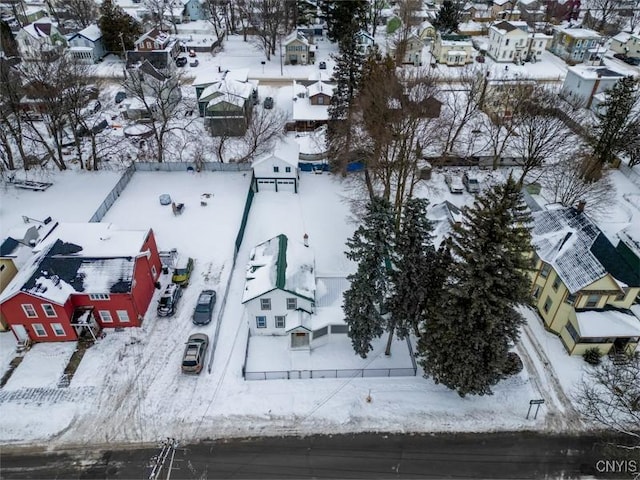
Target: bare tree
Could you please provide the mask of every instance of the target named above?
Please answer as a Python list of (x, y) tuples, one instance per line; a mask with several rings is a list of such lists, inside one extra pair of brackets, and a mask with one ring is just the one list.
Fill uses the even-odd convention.
[(623, 434), (628, 441), (619, 447), (636, 452), (640, 451), (640, 355), (636, 354), (629, 357), (628, 361), (617, 364), (607, 360), (589, 370), (585, 379), (581, 382), (577, 398), (577, 405), (583, 416), (601, 427)]
[[(286, 22), (287, 20), (284, 0), (247, 0), (246, 4), (243, 11), (247, 18), (249, 23), (255, 31), (255, 36), (254, 43), (258, 49), (264, 53), (267, 60), (270, 60), (272, 55), (275, 55), (281, 37), (288, 32)], [(245, 30), (245, 39), (246, 37), (246, 28)]]
[(401, 27), (396, 34), (394, 41), (394, 52), (396, 65), (402, 65), (407, 51), (409, 37), (414, 27), (418, 24), (417, 13), (422, 8), (422, 2), (419, 0), (401, 0), (398, 4), (398, 15), (402, 23)]
[(80, 27), (84, 28), (96, 22), (98, 18), (98, 6), (94, 0), (58, 0), (57, 5), (59, 10), (64, 13), (64, 17), (71, 19), (77, 23)]
[(161, 72), (145, 61), (129, 71), (123, 85), (129, 96), (136, 99), (143, 107), (149, 117), (148, 125), (151, 129), (155, 157), (158, 162), (163, 162), (170, 144), (172, 133), (187, 127), (194, 120), (184, 121), (186, 112), (196, 108), (192, 104), (182, 98), (180, 85), (183, 73), (171, 71), (167, 73)]
[(275, 140), (281, 137), (286, 120), (286, 116), (284, 112), (278, 109), (273, 110), (257, 109), (253, 113), (245, 135), (244, 144), (246, 148), (236, 162), (247, 162), (269, 151)]
[(526, 96), (518, 105), (518, 109), (515, 128), (516, 132), (512, 139), (513, 150), (516, 154), (516, 162), (521, 166), (521, 173), (517, 183), (522, 186), (527, 176), (547, 163), (562, 161), (576, 152), (580, 145), (580, 140), (557, 115), (560, 103), (559, 96), (542, 86), (535, 86), (531, 91), (523, 90)]
[(589, 164), (594, 161), (585, 151), (573, 157), (545, 169), (540, 179), (541, 184), (545, 190), (547, 199), (555, 203), (559, 203), (565, 206), (572, 206), (581, 201), (585, 201), (588, 208), (596, 214), (606, 211), (615, 200), (614, 189), (607, 169), (603, 170), (601, 178), (595, 181), (585, 180), (584, 173), (585, 169), (590, 169)]
[(22, 83), (18, 70), (11, 67), (7, 61), (0, 62), (0, 143), (4, 152), (2, 160), (5, 167), (13, 171), (19, 163), (17, 160), (22, 160), (22, 164), (25, 169), (29, 167), (28, 162), (24, 161), (26, 158), (26, 154), (24, 146), (24, 137), (23, 133), (24, 125), (23, 115), (20, 106), (20, 101), (24, 94)]
[[(589, 0), (582, 8), (583, 10), (587, 10), (592, 18), (589, 26), (598, 30), (599, 31), (605, 31), (608, 25), (619, 22), (618, 15), (620, 7), (620, 0)], [(595, 14), (591, 13), (593, 10)]]
[(367, 25), (371, 30), (371, 34), (375, 37), (377, 29), (378, 24), (381, 18), (382, 12), (386, 5), (386, 0), (371, 0), (367, 20)]
[[(173, 0), (144, 0), (144, 4), (149, 14), (149, 19), (154, 26), (162, 31), (167, 25), (167, 20), (173, 27), (175, 35), (178, 33), (177, 28), (176, 19), (173, 13), (174, 4)], [(182, 6), (181, 2), (179, 5)]]

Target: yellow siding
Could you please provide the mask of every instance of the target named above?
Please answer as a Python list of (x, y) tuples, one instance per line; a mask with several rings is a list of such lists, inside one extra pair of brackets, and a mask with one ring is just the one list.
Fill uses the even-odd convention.
[(0, 258), (0, 292), (4, 290), (17, 273), (17, 269), (12, 259)]
[(612, 295), (607, 298), (606, 303), (616, 307), (616, 308), (620, 308), (629, 309), (640, 292), (640, 287), (635, 287), (628, 290), (624, 300), (620, 301), (615, 301), (616, 295)]

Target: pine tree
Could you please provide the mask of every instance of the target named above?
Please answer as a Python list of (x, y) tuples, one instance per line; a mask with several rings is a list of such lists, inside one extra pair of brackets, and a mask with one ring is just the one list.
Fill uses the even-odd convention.
[(100, 15), (99, 24), (106, 50), (110, 52), (124, 53), (122, 49), (129, 50), (133, 49), (134, 43), (142, 33), (142, 25), (129, 15), (119, 6), (113, 3), (112, 0), (104, 0), (100, 7)]
[(11, 57), (18, 56), (19, 53), (17, 43), (13, 34), (10, 27), (6, 21), (2, 19), (0, 22), (0, 43), (4, 52), (4, 56), (8, 58)]
[(394, 258), (394, 269), (392, 274), (393, 294), (389, 302), (390, 318), (390, 325), (399, 338), (404, 338), (411, 333), (418, 334), (418, 325), (423, 322), (426, 305), (425, 301), (429, 296), (431, 288), (432, 271), (437, 261), (437, 254), (432, 241), (432, 226), (426, 215), (427, 211), (428, 200), (414, 198), (408, 200), (404, 205), (401, 228), (397, 236)]
[(351, 340), (355, 352), (364, 359), (372, 349), (371, 341), (383, 335), (386, 325), (384, 314), (389, 291), (390, 273), (389, 263), (393, 245), (393, 213), (388, 201), (376, 197), (369, 203), (362, 223), (347, 242), (346, 257), (358, 263), (357, 273), (347, 276), (351, 286), (344, 294), (344, 307), (345, 321), (349, 327), (348, 335)]
[(523, 203), (517, 182), (510, 177), (505, 184), (499, 185), (478, 196), (472, 208), (463, 208), (464, 222), (455, 226), (450, 241), (455, 260), (444, 296), (439, 303), (439, 309), (431, 308), (429, 317), (422, 327), (418, 351), (426, 375), (456, 391), (462, 396), (469, 394), (492, 394), (491, 387), (506, 376), (504, 371), (509, 350), (518, 339), (520, 326), (524, 320), (514, 307), (530, 300), (527, 271), (532, 265), (527, 253), (531, 251), (529, 225), (530, 218)]
[(457, 31), (460, 20), (460, 7), (452, 2), (451, 0), (444, 0), (440, 9), (434, 21), (434, 28), (444, 34), (449, 34)]
[(342, 50), (341, 45), (344, 39), (349, 39), (356, 33), (365, 26), (368, 13), (369, 4), (367, 0), (354, 0), (346, 1), (324, 0), (320, 5), (323, 17), (327, 24), (327, 36), (330, 40), (339, 44), (340, 50)]
[[(600, 106), (597, 116), (598, 121), (595, 127), (592, 142), (594, 155), (599, 169), (614, 160), (616, 154), (624, 150), (625, 140), (625, 135), (632, 123), (639, 121), (640, 115), (634, 111), (640, 102), (640, 94), (639, 81), (630, 76), (621, 79), (607, 92), (605, 99)], [(589, 180), (597, 178), (599, 172), (595, 172)]]

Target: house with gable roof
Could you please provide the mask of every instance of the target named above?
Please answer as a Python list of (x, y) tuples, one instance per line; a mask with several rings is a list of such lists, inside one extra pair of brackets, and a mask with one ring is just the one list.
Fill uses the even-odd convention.
[(67, 42), (64, 36), (50, 18), (44, 17), (31, 24), (25, 26), (19, 30), (15, 37), (21, 56), (26, 60), (31, 60), (41, 58), (56, 58), (62, 51), (67, 46)]
[(57, 225), (36, 246), (30, 259), (25, 263), (0, 295), (0, 310), (18, 342), (74, 341), (86, 333), (94, 335), (103, 327), (139, 327), (150, 303), (161, 271), (161, 263), (153, 231), (137, 231), (121, 230), (111, 224), (101, 223), (66, 223)]
[(612, 38), (610, 47), (614, 52), (622, 54), (632, 58), (640, 59), (640, 33), (634, 33), (620, 32)]
[(569, 67), (561, 90), (559, 95), (575, 106), (595, 109), (602, 102), (605, 92), (613, 87), (616, 83), (622, 79), (625, 75), (610, 68), (594, 66), (577, 65)]
[(315, 60), (315, 55), (316, 47), (301, 31), (296, 30), (283, 40), (282, 44), (285, 49), (285, 64), (295, 65), (299, 64), (302, 65), (313, 64)]
[(531, 275), (533, 300), (546, 328), (559, 336), (569, 354), (580, 355), (590, 348), (596, 347), (603, 353), (631, 353), (636, 350), (640, 337), (640, 321), (630, 309), (640, 292), (640, 263), (628, 245), (621, 241), (615, 246), (611, 242), (584, 211), (582, 203), (575, 207), (566, 207), (550, 210), (542, 210), (533, 213), (532, 243), (535, 251), (535, 268)]
[(107, 53), (100, 29), (97, 24), (93, 24), (72, 35), (68, 40), (69, 46), (69, 50), (72, 56), (77, 59), (89, 63), (96, 63), (102, 59)]
[(273, 152), (264, 155), (255, 160), (252, 165), (253, 175), (253, 188), (255, 192), (265, 191), (286, 192), (297, 193), (298, 188), (299, 174), (298, 162), (299, 158), (299, 144), (294, 141), (281, 141)]
[(311, 332), (310, 319), (315, 310), (316, 281), (315, 274), (315, 261), (312, 249), (302, 243), (291, 240), (283, 233), (254, 247), (250, 254), (247, 266), (245, 284), (242, 300), (246, 310), (251, 335), (290, 335), (290, 349), (306, 349), (310, 348)]
[(501, 21), (489, 28), (489, 47), (486, 53), (497, 62), (511, 62), (520, 63), (526, 60), (535, 60), (541, 58), (550, 37), (540, 33), (530, 33), (529, 28), (526, 22), (518, 21)]
[(598, 58), (602, 53), (599, 48), (602, 37), (596, 32), (590, 29), (580, 28), (555, 27), (552, 40), (549, 46), (549, 50), (569, 64), (574, 64), (591, 61)]
[(462, 66), (474, 62), (473, 47), (470, 37), (458, 35), (444, 35), (438, 34), (433, 45), (432, 55), (436, 62), (450, 66)]
[(292, 118), (295, 123), (294, 127), (296, 131), (312, 131), (326, 124), (329, 118), (328, 109), (336, 85), (321, 79), (307, 85), (294, 79), (293, 84), (293, 111)]
[(175, 68), (175, 59), (180, 55), (180, 43), (177, 38), (173, 37), (168, 33), (157, 28), (153, 28), (139, 37), (134, 43), (134, 51), (127, 51), (127, 68), (146, 60), (157, 69), (162, 70)]

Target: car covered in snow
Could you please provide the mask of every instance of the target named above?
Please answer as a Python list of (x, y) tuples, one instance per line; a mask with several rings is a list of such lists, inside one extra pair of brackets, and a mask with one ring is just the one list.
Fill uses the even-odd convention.
[(456, 194), (460, 194), (464, 193), (464, 185), (462, 180), (459, 175), (449, 174), (445, 174), (445, 181), (451, 193)]
[(176, 311), (178, 302), (182, 294), (182, 290), (180, 286), (173, 283), (169, 283), (163, 292), (158, 302), (157, 312), (158, 316), (166, 317), (174, 315)]

